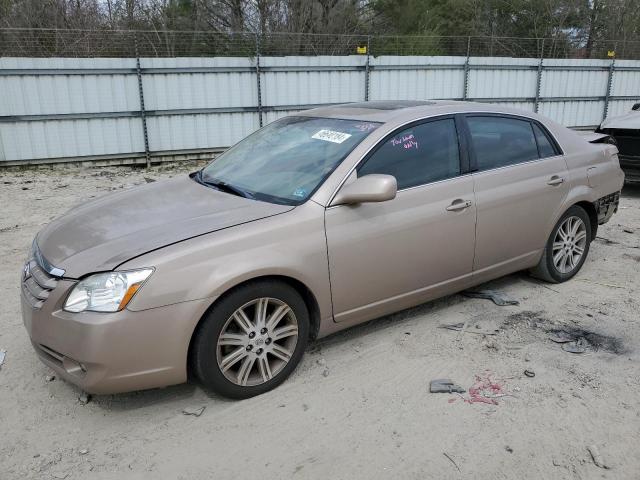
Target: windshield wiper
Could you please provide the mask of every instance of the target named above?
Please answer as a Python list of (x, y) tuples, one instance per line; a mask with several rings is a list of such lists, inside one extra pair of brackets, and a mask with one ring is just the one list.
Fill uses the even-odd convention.
[(202, 171), (199, 171), (196, 177), (199, 182), (204, 185), (209, 186), (224, 192), (233, 194), (244, 198), (248, 198), (253, 199), (254, 197), (248, 192), (244, 190), (229, 184), (223, 181), (215, 180), (205, 180), (202, 174)]

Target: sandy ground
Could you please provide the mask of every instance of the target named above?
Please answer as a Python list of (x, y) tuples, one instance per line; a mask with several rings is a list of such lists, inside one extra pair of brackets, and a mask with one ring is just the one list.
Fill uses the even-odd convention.
[[(521, 273), (501, 279), (490, 285), (520, 301), (520, 306), (497, 306), (489, 301), (456, 295), (369, 323), (314, 343), (293, 376), (275, 391), (243, 402), (227, 401), (191, 385), (112, 396), (96, 396), (85, 406), (78, 401), (79, 390), (60, 380), (46, 381), (51, 371), (38, 361), (30, 345), (19, 312), (19, 272), (33, 236), (46, 223), (78, 202), (107, 192), (194, 169), (190, 167), (159, 167), (148, 171), (123, 168), (63, 169), (0, 173), (0, 348), (8, 351), (0, 373), (0, 479), (96, 478), (243, 479), (325, 478), (480, 479), (640, 479), (640, 354), (640, 189), (625, 189), (619, 214), (600, 230), (584, 268), (574, 280), (561, 285), (544, 285)], [(486, 374), (501, 388), (493, 392), (497, 404), (467, 403), (460, 395), (428, 393), (430, 379), (448, 377), (467, 389)], [(549, 339), (548, 329), (587, 329), (605, 337), (588, 337), (602, 348), (581, 354), (567, 353)], [(468, 334), (440, 328), (439, 324), (467, 322)], [(587, 448), (594, 444), (609, 470), (596, 466)], [(206, 407), (200, 417), (183, 415), (183, 409)], [(525, 368), (536, 373), (532, 379), (523, 374)], [(496, 329), (497, 335), (479, 334)]]

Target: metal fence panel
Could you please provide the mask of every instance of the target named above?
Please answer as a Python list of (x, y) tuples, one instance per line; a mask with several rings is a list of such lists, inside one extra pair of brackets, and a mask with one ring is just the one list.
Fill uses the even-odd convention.
[[(319, 56), (315, 57), (301, 56), (288, 56), (286, 57), (261, 57), (262, 85), (262, 103), (267, 106), (298, 105), (310, 105), (326, 103), (340, 103), (362, 101), (364, 97), (363, 71), (365, 60), (364, 56)], [(318, 70), (325, 67), (328, 70)]]
[[(173, 152), (209, 151), (229, 146), (263, 125), (283, 116), (314, 105), (370, 100), (417, 99), (473, 99), (539, 112), (569, 127), (592, 127), (599, 124), (605, 112), (610, 116), (627, 112), (640, 98), (640, 60), (545, 59), (535, 58), (533, 42), (530, 58), (446, 56), (371, 56), (367, 54), (334, 56), (161, 57), (125, 58), (0, 58), (0, 162), (22, 162), (36, 160), (97, 158), (102, 156), (139, 157), (147, 152), (157, 155)], [(503, 49), (514, 45), (487, 44), (487, 49)], [(398, 44), (403, 48), (426, 48), (423, 44)], [(332, 44), (328, 42), (322, 46), (329, 51)], [(464, 43), (455, 47), (463, 51)]]
[(463, 95), (465, 58), (453, 56), (444, 57), (396, 56), (382, 56), (371, 59), (370, 88), (370, 100), (426, 99), (461, 99)]
[(0, 124), (0, 134), (4, 151), (4, 161), (26, 161), (36, 159), (69, 158), (108, 155), (126, 154), (144, 151), (142, 129), (138, 118), (119, 118), (117, 119), (107, 119), (13, 122)]
[(602, 120), (602, 114), (604, 106), (604, 101), (558, 101), (556, 102), (545, 102), (541, 104), (539, 113), (553, 119), (559, 123), (575, 127), (592, 127), (599, 124)]
[(148, 123), (150, 147), (152, 151), (173, 151), (224, 147), (232, 145), (258, 128), (258, 121), (256, 113), (224, 113), (220, 114), (167, 115), (148, 118)]
[[(230, 107), (251, 107), (257, 104), (257, 92), (253, 60), (246, 58), (223, 57), (219, 58), (141, 58), (141, 67), (144, 71), (143, 82), (146, 110), (163, 110)], [(225, 68), (240, 69), (237, 71), (224, 71)]]
[(469, 86), (468, 97), (472, 99), (509, 98), (534, 98), (536, 93), (537, 68), (538, 60), (526, 58), (481, 57), (470, 59)]
[[(30, 115), (128, 111), (139, 109), (138, 90), (135, 77), (130, 74), (135, 67), (135, 59), (117, 59), (33, 58), (0, 58), (0, 115)], [(58, 75), (62, 69), (76, 71), (74, 75)], [(124, 73), (108, 73), (119, 71)]]

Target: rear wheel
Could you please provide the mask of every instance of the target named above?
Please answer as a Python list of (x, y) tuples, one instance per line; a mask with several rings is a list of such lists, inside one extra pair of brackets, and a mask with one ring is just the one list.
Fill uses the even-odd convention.
[(578, 206), (573, 206), (559, 219), (548, 240), (540, 262), (532, 271), (533, 275), (539, 278), (552, 283), (559, 283), (570, 279), (580, 270), (587, 257), (591, 240), (591, 225), (589, 216), (584, 209)]
[(199, 379), (205, 386), (222, 395), (238, 399), (258, 395), (274, 388), (285, 380), (298, 364), (307, 344), (309, 328), (309, 315), (304, 301), (295, 289), (284, 283), (273, 281), (248, 283), (231, 292), (218, 302), (209, 313), (199, 328), (192, 349), (192, 364)]

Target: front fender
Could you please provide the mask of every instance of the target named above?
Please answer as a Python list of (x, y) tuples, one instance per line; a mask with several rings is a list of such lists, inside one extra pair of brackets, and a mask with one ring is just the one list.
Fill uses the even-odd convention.
[(181, 302), (207, 298), (212, 302), (226, 291), (241, 283), (255, 278), (274, 275), (289, 277), (305, 285), (317, 299), (321, 320), (332, 318), (328, 265), (324, 227), (324, 208), (312, 202), (308, 202), (288, 212), (237, 226), (174, 244), (144, 255), (123, 264), (120, 269), (129, 269), (153, 266), (156, 270), (127, 308), (134, 311), (144, 310)]

